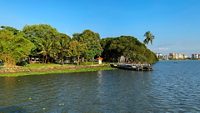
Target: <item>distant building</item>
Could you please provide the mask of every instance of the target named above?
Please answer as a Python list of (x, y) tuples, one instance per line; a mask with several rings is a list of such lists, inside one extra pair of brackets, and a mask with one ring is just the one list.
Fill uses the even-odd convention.
[(200, 54), (192, 54), (192, 59), (200, 59)]
[(164, 55), (163, 58), (163, 60), (169, 60), (168, 55)]
[(190, 57), (186, 55), (185, 54), (185, 59), (189, 59)]
[(169, 53), (169, 57), (167, 58), (171, 59), (174, 59), (175, 57), (175, 53)]
[(160, 60), (168, 60), (168, 55), (164, 55), (160, 53), (156, 53), (156, 57)]
[(159, 59), (162, 59), (163, 58), (163, 54), (159, 53), (156, 53), (156, 57)]
[(178, 60), (186, 59), (186, 55), (181, 53), (169, 53), (169, 59), (173, 59)]

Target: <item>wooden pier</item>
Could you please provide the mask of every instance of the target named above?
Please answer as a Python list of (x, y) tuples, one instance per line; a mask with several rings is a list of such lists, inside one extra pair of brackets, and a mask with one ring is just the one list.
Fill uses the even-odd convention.
[(114, 68), (125, 69), (126, 70), (141, 71), (152, 71), (153, 70), (151, 65), (149, 64), (130, 64), (118, 63), (114, 64), (116, 63), (111, 63), (110, 66)]

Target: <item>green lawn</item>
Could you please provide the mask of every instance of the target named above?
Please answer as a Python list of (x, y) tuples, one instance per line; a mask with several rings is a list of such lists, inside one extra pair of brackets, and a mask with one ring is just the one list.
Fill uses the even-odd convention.
[(6, 74), (1, 73), (0, 76), (7, 76), (12, 77), (17, 76), (34, 75), (41, 75), (61, 73), (67, 73), (84, 72), (89, 72), (103, 70), (110, 70), (114, 69), (107, 65), (101, 66), (103, 65), (98, 65), (94, 66), (90, 65), (82, 65), (78, 66), (74, 65), (70, 65), (66, 64), (68, 65), (51, 64), (30, 64), (24, 67), (20, 67), (20, 69), (25, 70), (29, 69), (31, 71), (29, 72), (20, 72), (8, 73), (4, 73)]
[(72, 64), (66, 64), (62, 65), (58, 64), (29, 64), (23, 67), (25, 67), (34, 69), (35, 68), (46, 68), (53, 67), (66, 66), (75, 66)]

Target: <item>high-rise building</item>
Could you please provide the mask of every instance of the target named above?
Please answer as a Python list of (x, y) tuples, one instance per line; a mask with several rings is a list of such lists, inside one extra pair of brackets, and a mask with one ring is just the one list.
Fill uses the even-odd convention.
[(187, 55), (180, 53), (169, 53), (169, 59), (176, 59), (179, 60), (187, 58), (185, 56)]
[(192, 59), (200, 59), (200, 54), (192, 54)]

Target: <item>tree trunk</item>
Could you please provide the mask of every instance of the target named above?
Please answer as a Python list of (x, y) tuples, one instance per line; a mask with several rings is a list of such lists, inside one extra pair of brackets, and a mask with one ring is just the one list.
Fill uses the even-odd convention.
[(83, 58), (82, 56), (81, 62), (85, 62), (84, 56)]
[(61, 65), (65, 64), (64, 63), (63, 53), (61, 53)]
[(45, 63), (47, 63), (47, 58), (48, 58), (46, 54), (45, 56)]
[(43, 55), (43, 63), (45, 63), (45, 55)]
[(6, 54), (4, 55), (2, 55), (2, 59), (4, 63), (4, 67), (14, 67), (16, 63), (15, 64), (15, 60), (11, 57), (9, 56), (11, 55)]
[(94, 56), (92, 59), (92, 66), (94, 63)]
[(80, 59), (78, 55), (77, 60), (77, 65), (81, 64), (80, 63)]
[(64, 63), (63, 57), (61, 60), (61, 65), (65, 64)]

